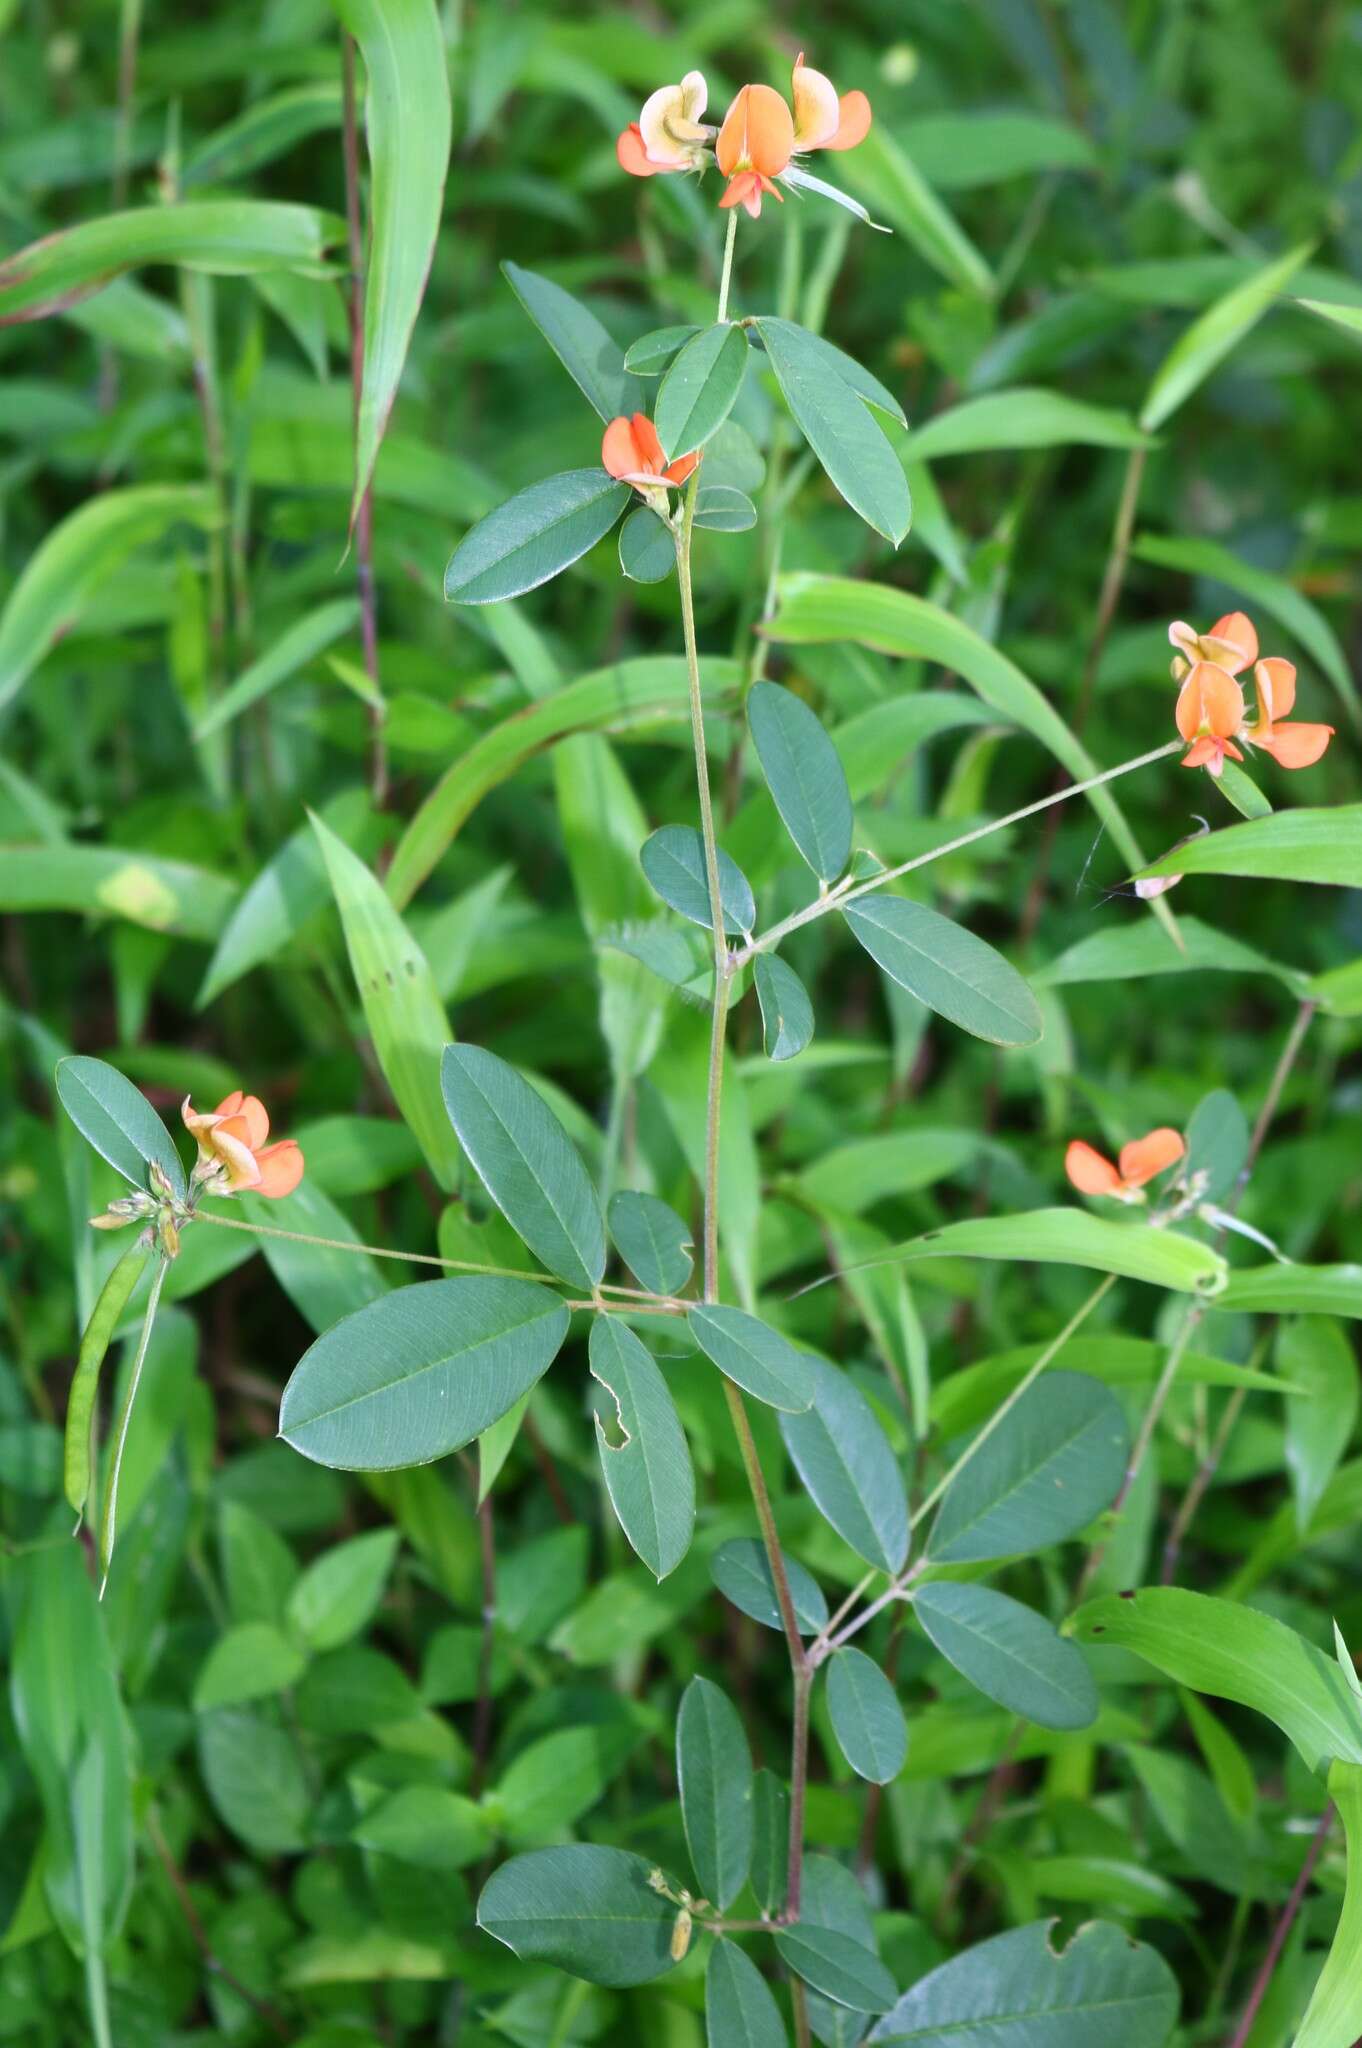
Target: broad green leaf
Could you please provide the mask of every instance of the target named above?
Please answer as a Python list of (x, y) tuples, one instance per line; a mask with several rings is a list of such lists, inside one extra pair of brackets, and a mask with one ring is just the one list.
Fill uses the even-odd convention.
[(884, 1785), (896, 1778), (907, 1753), (908, 1731), (893, 1685), (871, 1658), (850, 1645), (836, 1652), (828, 1662), (827, 1704), (835, 1736), (851, 1768), (870, 1782)]
[(441, 1874), (465, 1869), (482, 1860), (492, 1845), (492, 1831), (482, 1808), (475, 1801), (435, 1784), (402, 1786), (363, 1814), (351, 1832), (351, 1840), (371, 1852)]
[(427, 961), (372, 871), (315, 814), (311, 820), (339, 911), (351, 968), (375, 1053), (394, 1098), (442, 1188), (453, 1188), (458, 1182), (461, 1158), (452, 1138), (441, 1095), (441, 1052), (452, 1034)]
[(1250, 1134), (1247, 1119), (1237, 1099), (1225, 1089), (1218, 1089), (1205, 1096), (1197, 1106), (1187, 1126), (1185, 1174), (1189, 1184), (1199, 1185), (1205, 1199), (1221, 1203), (1237, 1185), (1250, 1153)]
[(891, 1574), (899, 1572), (909, 1551), (909, 1519), (904, 1481), (891, 1445), (867, 1400), (847, 1376), (822, 1359), (807, 1359), (812, 1378), (812, 1404), (805, 1412), (782, 1415), (780, 1425), (785, 1444), (803, 1483), (818, 1510), (856, 1554), (875, 1567)]
[(964, 293), (986, 297), (992, 294), (995, 284), (987, 263), (937, 196), (911, 156), (879, 122), (859, 146), (842, 160), (846, 182), (876, 215), (902, 234), (936, 271)]
[(629, 1744), (620, 1740), (620, 1731), (605, 1725), (555, 1729), (519, 1751), (488, 1800), (504, 1831), (514, 1843), (531, 1843), (571, 1826), (599, 1802), (614, 1772), (627, 1760)]
[(206, 941), (215, 939), (237, 903), (236, 887), (225, 877), (190, 864), (108, 844), (81, 843), (6, 847), (0, 866), (0, 910), (23, 912), (68, 911), (113, 918), (154, 931)]
[(676, 1740), (677, 1776), (687, 1844), (701, 1893), (721, 1910), (730, 1905), (747, 1880), (751, 1860), (753, 1833), (753, 1774), (749, 1748), (740, 1717), (722, 1689), (701, 1675), (685, 1686), (678, 1713)]
[(1298, 970), (1278, 963), (1239, 939), (1208, 926), (1195, 917), (1185, 916), (1179, 920), (1180, 948), (1163, 928), (1146, 919), (1135, 925), (1123, 923), (1078, 940), (1031, 977), (1035, 987), (1056, 987), (1097, 981), (1142, 980), (1154, 975), (1217, 971), (1274, 977), (1299, 996), (1305, 992), (1305, 978)]
[(907, 533), (912, 515), (909, 494), (902, 466), (880, 427), (866, 411), (863, 401), (839, 377), (831, 376), (817, 339), (791, 322), (764, 316), (757, 322), (770, 364), (793, 417), (836, 489), (863, 519), (896, 547)]
[(1220, 543), (1203, 536), (1145, 535), (1138, 537), (1131, 551), (1136, 557), (1158, 566), (1222, 583), (1275, 620), (1315, 662), (1343, 700), (1358, 712), (1358, 693), (1344, 650), (1324, 613), (1291, 581), (1244, 560)]
[(441, 219), (451, 136), (449, 76), (442, 23), (434, 0), (332, 0), (337, 15), (362, 52), (367, 80), (364, 122), (370, 169), (365, 257), (364, 342), (356, 436), (352, 526), (369, 483), (399, 382), (432, 262)]
[(1247, 1706), (1271, 1719), (1291, 1741), (1311, 1770), (1320, 1772), (1333, 1760), (1362, 1765), (1362, 1712), (1337, 1663), (1275, 1617), (1237, 1603), (1171, 1587), (1156, 1587), (1090, 1601), (1065, 1624), (1065, 1632), (1081, 1641), (1130, 1650), (1181, 1685)]
[(577, 561), (613, 527), (632, 495), (630, 488), (598, 467), (563, 472), (529, 485), (477, 523), (456, 547), (445, 572), (444, 593), (447, 600), (464, 604), (485, 604), (518, 596), (543, 584)]
[(151, 1247), (139, 1241), (126, 1250), (108, 1274), (83, 1332), (67, 1404), (63, 1458), (65, 1498), (78, 1516), (82, 1516), (89, 1495), (96, 1396), (104, 1356), (151, 1256)]
[(1030, 1608), (988, 1587), (942, 1580), (918, 1587), (913, 1594), (913, 1607), (923, 1627), (941, 1654), (984, 1695), (1029, 1721), (1054, 1729), (1080, 1729), (1096, 1720), (1099, 1702), (1097, 1688), (1081, 1651), (1061, 1637), (1048, 1620)]
[[(1039, 1343), (1014, 1348), (959, 1370), (932, 1387), (930, 1412), (934, 1426), (947, 1440), (989, 1419), (1002, 1400), (1013, 1391), (1048, 1346)], [(1168, 1350), (1165, 1344), (1108, 1333), (1093, 1337), (1081, 1333), (1068, 1341), (1060, 1355), (1064, 1366), (1117, 1387), (1153, 1388), (1167, 1362)], [(1272, 1375), (1189, 1350), (1182, 1355), (1178, 1383), (1282, 1393), (1283, 1383)]]
[(382, 1471), (429, 1462), (473, 1440), (537, 1382), (557, 1354), (567, 1332), (569, 1313), (548, 1288), (521, 1280), (477, 1275), (405, 1286), (347, 1317), (319, 1338), (302, 1357), (285, 1388), (280, 1411), (280, 1435), (306, 1458), (341, 1469)]
[(873, 2030), (870, 2039), (879, 2048), (942, 2048), (974, 2039), (990, 2048), (1094, 2048), (1165, 2048), (1179, 2015), (1179, 1989), (1171, 1968), (1156, 1949), (1134, 1941), (1126, 1930), (1098, 1920), (1080, 1928), (1065, 1945), (1054, 1943), (1054, 1921), (1015, 1928), (963, 1951), (917, 1981)]
[(879, 2013), (888, 2009), (897, 1994), (893, 1978), (873, 1950), (843, 1932), (802, 1921), (776, 1932), (775, 1945), (783, 1961), (797, 1976), (835, 2002), (859, 2013)]
[(784, 1905), (788, 1882), (788, 1864), (790, 1797), (788, 1787), (768, 1768), (760, 1768), (754, 1776), (754, 1835), (751, 1884), (764, 1913), (773, 1914)]
[(1348, 1017), (1362, 1013), (1362, 960), (1352, 960), (1341, 966), (1313, 977), (1309, 985), (1309, 993), (1331, 1014)]
[(202, 485), (143, 484), (97, 492), (51, 528), (29, 557), (0, 610), (0, 707), (14, 696), (47, 652), (88, 618), (97, 595), (138, 549), (158, 543), (172, 527), (185, 522), (205, 529), (216, 521), (212, 492)]
[(672, 1966), (671, 1937), (678, 1909), (650, 1885), (653, 1865), (636, 1854), (593, 1844), (571, 1844), (536, 1850), (503, 1863), (484, 1887), (478, 1901), (477, 1924), (525, 1961), (551, 1963), (593, 1983), (619, 1988), (646, 1982), (665, 1973)]
[(630, 1544), (659, 1580), (676, 1568), (690, 1546), (695, 1517), (695, 1481), (687, 1440), (666, 1382), (645, 1346), (618, 1316), (599, 1314), (594, 1318), (589, 1345), (590, 1370), (614, 1401), (614, 1423), (596, 1418), (597, 1447), (610, 1500)]
[[(415, 814), (397, 848), (388, 877), (389, 895), (401, 907), (423, 882), (485, 796), (547, 746), (569, 733), (591, 730), (618, 732), (654, 728), (673, 720), (680, 732), (688, 701), (689, 677), (683, 657), (657, 656), (626, 661), (593, 672), (507, 717), (473, 744), (447, 771)], [(737, 681), (738, 669), (731, 661), (710, 659), (702, 665), (702, 688), (711, 699)]]
[(149, 1166), (158, 1165), (176, 1194), (183, 1198), (187, 1187), (183, 1166), (167, 1130), (145, 1096), (116, 1069), (105, 1062), (85, 1056), (67, 1056), (58, 1063), (55, 1075), (56, 1092), (70, 1119), (99, 1154), (137, 1189), (147, 1188)]
[(800, 698), (777, 684), (759, 680), (746, 700), (748, 721), (762, 770), (781, 818), (804, 859), (822, 881), (830, 884), (841, 875), (850, 856), (854, 820), (846, 777), (836, 749), (817, 716)]
[(627, 514), (620, 529), (618, 546), (621, 571), (631, 580), (643, 583), (657, 583), (665, 580), (676, 569), (676, 545), (672, 534), (662, 520), (647, 506), (639, 505)]
[(728, 417), (741, 389), (747, 365), (748, 343), (744, 327), (727, 322), (701, 331), (684, 345), (667, 370), (657, 395), (653, 421), (665, 454), (671, 461), (702, 448)]
[(1276, 1365), (1284, 1378), (1302, 1390), (1303, 1398), (1291, 1401), (1287, 1406), (1285, 1452), (1295, 1502), (1297, 1529), (1303, 1535), (1350, 1442), (1357, 1419), (1359, 1404), (1358, 1366), (1351, 1345), (1338, 1323), (1323, 1317), (1305, 1317), (1285, 1323), (1279, 1329), (1275, 1353)]
[(472, 1045), (447, 1045), (441, 1065), (441, 1084), (448, 1115), (470, 1160), (492, 1199), (538, 1259), (574, 1284), (593, 1292), (604, 1273), (606, 1258), (605, 1226), (595, 1191), (578, 1154), (556, 1116), (530, 1084), (498, 1056)]
[(715, 1940), (706, 1969), (705, 1986), (706, 2031), (709, 2048), (787, 2048), (788, 2036), (778, 2005), (764, 1978), (750, 1958), (729, 1939)]
[(1079, 1533), (1113, 1501), (1125, 1472), (1130, 1439), (1122, 1408), (1111, 1392), (1097, 1381), (1071, 1371), (1052, 1370), (1030, 1386), (947, 1487), (926, 1547), (933, 1563), (957, 1563), (1029, 1554)]
[(332, 599), (295, 621), (263, 656), (249, 666), (221, 697), (216, 698), (195, 725), (192, 737), (199, 742), (239, 716), (242, 712), (299, 671), (356, 624), (361, 614), (357, 599)]
[(1153, 377), (1140, 416), (1141, 427), (1156, 432), (1237, 346), (1284, 292), (1284, 287), (1311, 252), (1307, 244), (1264, 267), (1212, 304), (1181, 334)]
[(686, 1321), (697, 1346), (729, 1379), (761, 1401), (788, 1414), (809, 1409), (815, 1394), (815, 1360), (794, 1348), (783, 1336), (753, 1315), (735, 1307), (708, 1303), (691, 1306)]
[[(778, 611), (765, 630), (772, 639), (801, 643), (848, 640), (900, 657), (930, 660), (963, 677), (989, 708), (1034, 736), (1076, 780), (1091, 777), (1101, 770), (1037, 686), (980, 633), (948, 611), (906, 591), (849, 579), (799, 573), (780, 578)], [(1106, 788), (1098, 788), (1087, 798), (1107, 827), (1121, 855), (1133, 871), (1143, 865), (1143, 856), (1119, 806)], [(1168, 910), (1159, 899), (1154, 910)]]
[(917, 428), (906, 443), (905, 455), (915, 461), (930, 461), (945, 456), (997, 450), (1014, 450), (1081, 445), (1128, 449), (1149, 447), (1150, 439), (1125, 412), (1076, 400), (1062, 393), (1043, 389), (1019, 387), (966, 399)]
[(368, 1625), (379, 1605), (387, 1585), (399, 1543), (399, 1532), (387, 1527), (354, 1537), (325, 1551), (306, 1568), (292, 1588), (287, 1609), (291, 1626), (312, 1651), (328, 1651), (348, 1642)]
[(561, 287), (551, 281), (508, 260), (501, 268), (524, 308), (603, 422), (644, 409), (646, 393), (635, 377), (626, 373), (623, 356), (595, 314)]
[(1196, 837), (1143, 869), (1144, 874), (1226, 875), (1323, 884), (1353, 888), (1362, 887), (1362, 804), (1324, 808), (1295, 808)]
[[(907, 428), (907, 419), (900, 402), (883, 383), (851, 356), (821, 335), (802, 328), (803, 344), (810, 356), (821, 363), (827, 373), (835, 375), (871, 407), (883, 412), (900, 426)], [(760, 338), (765, 322), (759, 318), (755, 324), (755, 332)]]
[(629, 347), (623, 359), (626, 370), (639, 376), (659, 375), (689, 341), (706, 330), (696, 325), (674, 325), (650, 331)]
[(1216, 1306), (1231, 1311), (1274, 1314), (1333, 1315), (1353, 1319), (1362, 1318), (1362, 1264), (1311, 1266), (1277, 1262), (1261, 1267), (1242, 1269), (1232, 1274)]
[[(661, 899), (693, 923), (711, 930), (711, 910), (703, 842), (700, 833), (692, 827), (666, 826), (653, 833), (644, 843), (639, 855), (645, 876)], [(752, 933), (756, 920), (756, 907), (751, 886), (735, 862), (720, 848), (718, 852), (720, 899), (727, 935), (742, 936)]]
[[(754, 1538), (735, 1538), (721, 1544), (710, 1559), (710, 1572), (717, 1589), (746, 1615), (768, 1628), (779, 1630), (784, 1626), (771, 1569), (763, 1542)], [(797, 1561), (781, 1553), (798, 1627), (803, 1635), (817, 1635), (827, 1624), (829, 1613), (825, 1599), (816, 1581)]]
[(673, 1295), (686, 1285), (693, 1268), (691, 1228), (668, 1204), (654, 1195), (625, 1189), (612, 1196), (606, 1213), (610, 1236), (640, 1285), (662, 1295)]
[(124, 270), (146, 264), (171, 264), (222, 275), (243, 275), (279, 267), (324, 276), (327, 250), (343, 238), (343, 222), (313, 207), (267, 200), (233, 199), (187, 201), (108, 214), (48, 236), (0, 262), (0, 325), (44, 318), (97, 291)]
[(811, 1042), (815, 1023), (813, 1009), (805, 987), (793, 970), (774, 953), (761, 953), (754, 962), (754, 979), (763, 1021), (764, 1048), (769, 1059), (780, 1062), (796, 1057)]
[(756, 524), (757, 512), (750, 498), (740, 489), (724, 483), (701, 484), (697, 494), (693, 524), (698, 528), (730, 533), (750, 530)]
[[(1220, 1255), (1207, 1246), (1170, 1229), (1156, 1229), (1144, 1223), (1116, 1224), (1074, 1208), (1055, 1208), (1002, 1217), (970, 1219), (941, 1227), (858, 1264), (910, 1263), (940, 1258), (971, 1257), (1073, 1265), (1122, 1275), (1176, 1291), (1220, 1295), (1226, 1288), (1227, 1267)], [(1242, 1306), (1227, 1293), (1217, 1306)]]
[(930, 1008), (971, 1033), (1001, 1046), (1033, 1045), (1041, 1038), (1044, 1026), (1040, 1009), (1027, 983), (1003, 956), (962, 926), (923, 905), (904, 898), (871, 894), (848, 904), (843, 913), (852, 934), (888, 976)]
[(193, 1706), (198, 1713), (241, 1704), (281, 1692), (296, 1684), (307, 1663), (303, 1651), (274, 1625), (261, 1621), (249, 1622), (228, 1630), (214, 1645), (199, 1670), (193, 1689)]
[(1362, 1771), (1356, 1764), (1337, 1761), (1329, 1772), (1329, 1791), (1345, 1830), (1347, 1863), (1344, 1898), (1333, 1941), (1296, 2037), (1292, 2048), (1352, 2048), (1362, 2029), (1362, 1980), (1357, 1969), (1357, 1959), (1362, 1950)]
[(342, 89), (338, 80), (319, 80), (274, 93), (248, 106), (244, 113), (186, 150), (180, 181), (183, 189), (231, 183), (271, 162), (311, 135), (340, 129), (342, 122)]
[(1064, 121), (1026, 112), (951, 112), (918, 116), (901, 124), (897, 132), (922, 174), (938, 187), (962, 189), (1045, 171), (1097, 169), (1099, 154), (1085, 133)]

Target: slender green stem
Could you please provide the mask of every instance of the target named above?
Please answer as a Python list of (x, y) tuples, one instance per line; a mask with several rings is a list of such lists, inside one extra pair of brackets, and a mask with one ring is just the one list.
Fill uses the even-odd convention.
[(126, 1392), (117, 1423), (106, 1484), (99, 1538), (100, 1590), (101, 1598), (106, 1585), (115, 1541), (118, 1483), (133, 1409), (165, 1278), (170, 1266), (170, 1259), (163, 1253), (153, 1277)]
[(92, 1943), (87, 1943), (84, 1961), (84, 1969), (93, 2048), (114, 2048), (109, 2007), (104, 1953)]
[(955, 853), (1021, 821), (1167, 757), (1180, 750), (1184, 743), (1178, 739), (1090, 778), (1068, 786), (853, 886), (842, 883), (734, 953), (729, 964), (734, 974), (758, 954), (774, 949), (789, 933), (834, 910), (844, 909), (846, 904), (884, 887), (889, 883)]
[[(195, 1212), (194, 1220), (244, 1232), (356, 1254), (427, 1265), (448, 1270), (520, 1279), (551, 1286), (563, 1284), (555, 1275), (521, 1269), (451, 1259), (268, 1226), (222, 1216), (200, 1209)], [(637, 1313), (660, 1307), (671, 1313), (685, 1313), (687, 1304), (675, 1297), (663, 1296), (613, 1283), (602, 1283), (600, 1292), (618, 1295), (638, 1306)]]
[[(348, 33), (341, 33), (343, 141), (349, 269), (349, 314), (356, 458), (363, 384), (365, 259), (360, 194), (358, 119), (355, 78), (355, 42)], [(389, 770), (385, 727), (386, 707), (381, 698), (373, 552), (373, 496), (371, 483), (363, 493), (354, 521), (357, 592), (361, 608), (361, 638), (365, 669), (377, 699), (371, 707), (371, 787), (375, 808), (383, 808), (388, 796)]]
[(737, 208), (729, 210), (716, 313), (716, 324), (724, 323), (727, 317), (738, 217)]

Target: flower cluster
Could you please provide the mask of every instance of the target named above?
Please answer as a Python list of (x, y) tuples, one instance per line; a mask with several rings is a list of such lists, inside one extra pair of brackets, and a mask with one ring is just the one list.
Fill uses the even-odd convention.
[(719, 129), (704, 123), (708, 92), (703, 74), (693, 70), (678, 84), (661, 87), (648, 98), (638, 119), (619, 135), (616, 154), (622, 168), (636, 177), (703, 169), (715, 161), (727, 182), (719, 207), (742, 205), (753, 218), (759, 217), (763, 195), (783, 199), (778, 183), (794, 186), (807, 181), (794, 158), (816, 150), (847, 150), (862, 142), (872, 122), (868, 97), (860, 90), (839, 96), (830, 79), (804, 62), (801, 50), (793, 69), (791, 104), (765, 84), (746, 84), (737, 92)]
[(270, 1128), (269, 1116), (259, 1099), (234, 1089), (212, 1112), (195, 1112), (188, 1097), (182, 1106), (182, 1121), (195, 1138), (198, 1149), (196, 1176), (208, 1193), (254, 1193), (274, 1200), (294, 1192), (304, 1175), (304, 1157), (296, 1141), (286, 1140), (266, 1144)]
[[(1313, 765), (1325, 752), (1334, 729), (1327, 725), (1288, 720), (1296, 694), (1296, 669), (1290, 662), (1279, 658), (1259, 658), (1258, 632), (1245, 614), (1236, 611), (1217, 620), (1208, 633), (1199, 634), (1187, 623), (1176, 620), (1169, 628), (1169, 639), (1176, 650), (1171, 673), (1180, 686), (1175, 715), (1178, 732), (1190, 745), (1181, 765), (1192, 768), (1205, 766), (1213, 776), (1221, 775), (1226, 757), (1242, 762), (1244, 756), (1237, 741), (1269, 752), (1283, 768), (1296, 769)], [(1257, 694), (1257, 718), (1249, 724), (1239, 674), (1251, 666)]]
[(1183, 1158), (1186, 1149), (1182, 1136), (1173, 1128), (1159, 1127), (1142, 1138), (1124, 1145), (1114, 1163), (1082, 1140), (1071, 1141), (1065, 1155), (1065, 1171), (1073, 1186), (1088, 1196), (1108, 1196), (1127, 1203), (1143, 1203), (1146, 1198), (1144, 1191), (1147, 1183)]

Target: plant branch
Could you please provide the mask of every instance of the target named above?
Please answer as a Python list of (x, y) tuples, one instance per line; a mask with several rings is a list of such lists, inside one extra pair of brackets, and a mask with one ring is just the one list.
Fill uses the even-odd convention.
[(1083, 781), (1069, 785), (1033, 803), (1020, 808), (852, 887), (844, 882), (732, 954), (731, 971), (735, 973), (758, 954), (775, 948), (788, 934), (832, 910), (841, 910), (850, 902), (884, 887), (889, 883), (959, 851), (1025, 819), (1167, 757), (1180, 750), (1184, 742), (1175, 740)]
[(1246, 2006), (1228, 2048), (1245, 2048), (1259, 2010), (1268, 1989), (1287, 1938), (1298, 1914), (1331, 1826), (1334, 1813), (1332, 1802), (1327, 1802), (1312, 1839), (1300, 1872), (1288, 1898), (1277, 1919), (1262, 1963), (1254, 1980)]
[(134, 1405), (164, 1282), (171, 1260), (163, 1252), (153, 1276), (126, 1391), (116, 1426), (105, 1490), (99, 1537), (100, 1595), (102, 1599), (107, 1582), (115, 1540), (118, 1483)]
[(283, 2040), (290, 2040), (292, 2030), (280, 2012), (241, 1981), (215, 1953), (186, 1881), (164, 1837), (154, 1807), (149, 1807), (145, 1816), (147, 1831), (153, 1847), (174, 1892), (189, 1931), (206, 1969), (239, 1997)]

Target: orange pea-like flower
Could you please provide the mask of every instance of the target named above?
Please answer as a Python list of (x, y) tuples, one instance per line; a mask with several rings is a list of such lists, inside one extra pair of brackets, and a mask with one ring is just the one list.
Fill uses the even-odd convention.
[(1186, 671), (1177, 701), (1175, 715), (1178, 732), (1190, 746), (1180, 765), (1190, 768), (1205, 766), (1213, 776), (1220, 776), (1226, 756), (1240, 762), (1245, 757), (1233, 741), (1243, 725), (1245, 710), (1242, 688), (1226, 668), (1215, 662), (1202, 658)]
[(1122, 1147), (1116, 1164), (1082, 1140), (1071, 1141), (1066, 1151), (1065, 1170), (1070, 1181), (1083, 1195), (1108, 1196), (1131, 1204), (1145, 1201), (1144, 1188), (1149, 1181), (1182, 1159), (1185, 1153), (1184, 1139), (1175, 1129), (1161, 1127)]
[(1172, 664), (1173, 680), (1182, 681), (1197, 663), (1210, 663), (1234, 677), (1257, 660), (1259, 649), (1258, 635), (1251, 621), (1243, 612), (1235, 612), (1221, 616), (1206, 634), (1197, 634), (1194, 628), (1182, 621), (1174, 621), (1168, 629), (1170, 642), (1177, 651)]
[(722, 209), (742, 204), (751, 216), (759, 217), (763, 193), (782, 199), (774, 181), (788, 170), (795, 146), (795, 126), (788, 104), (773, 88), (758, 83), (743, 86), (731, 104), (719, 133), (715, 152), (719, 168), (729, 183), (719, 203)]
[(200, 1178), (222, 1181), (221, 1193), (251, 1192), (272, 1199), (292, 1194), (303, 1177), (304, 1155), (295, 1140), (266, 1144), (270, 1127), (268, 1115), (259, 1099), (235, 1089), (211, 1112), (195, 1112), (188, 1096), (182, 1106), (182, 1120), (197, 1140)]
[(668, 463), (652, 420), (642, 412), (614, 418), (606, 427), (602, 442), (602, 464), (610, 475), (632, 484), (644, 493), (666, 485), (679, 486), (689, 479), (699, 459), (698, 452), (689, 452)]
[(629, 125), (617, 138), (617, 158), (622, 168), (633, 176), (648, 177), (661, 173), (702, 169), (709, 162), (709, 147), (716, 131), (701, 120), (707, 104), (707, 85), (702, 73), (692, 70), (676, 85), (662, 86), (646, 100), (638, 121)]
[(871, 106), (865, 93), (857, 89), (840, 97), (827, 76), (805, 64), (802, 50), (795, 61), (792, 82), (794, 113), (794, 146), (796, 153), (822, 149), (841, 151), (856, 147), (865, 137), (871, 125)]
[(1249, 744), (1270, 752), (1282, 768), (1297, 769), (1311, 766), (1323, 756), (1335, 729), (1328, 725), (1287, 720), (1296, 696), (1296, 669), (1290, 662), (1276, 657), (1258, 660), (1254, 666), (1258, 715), (1255, 723), (1244, 727), (1242, 736)]

